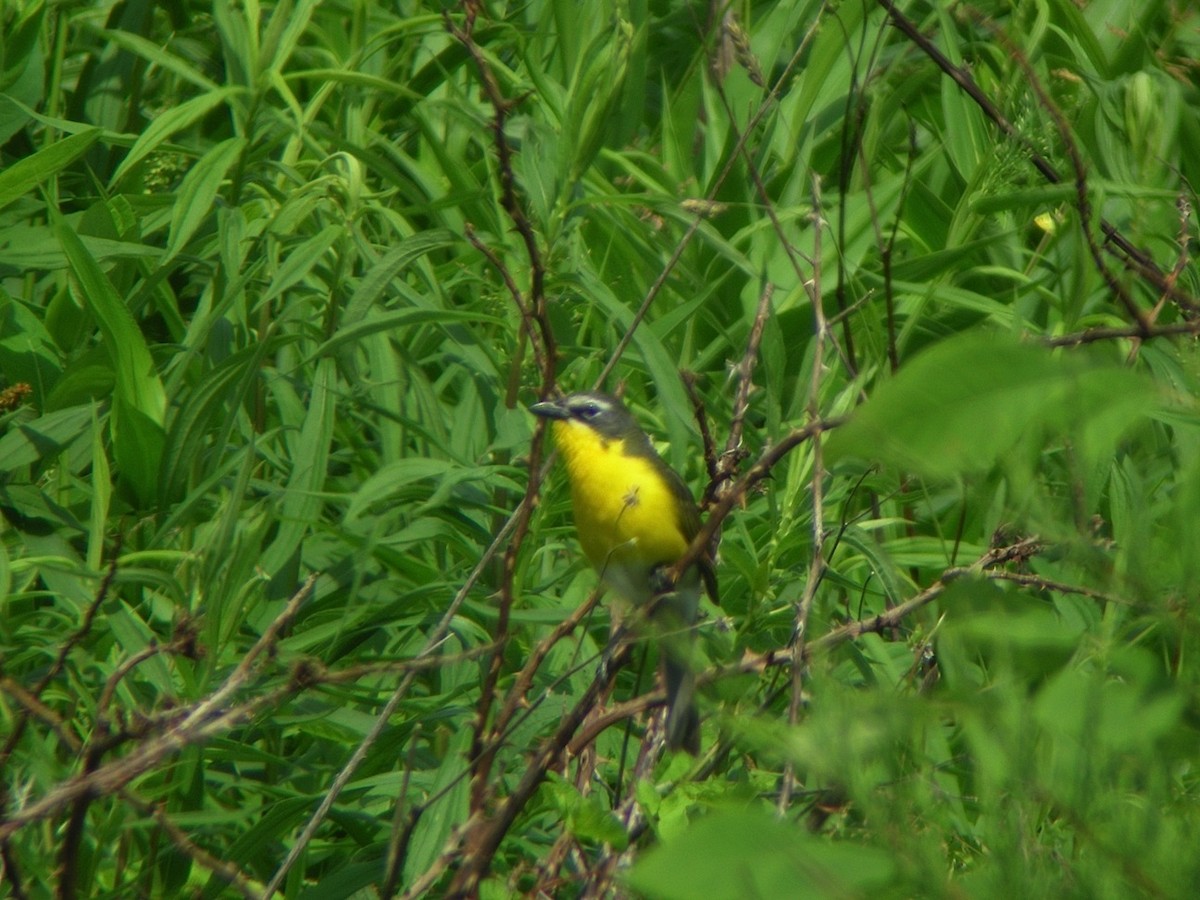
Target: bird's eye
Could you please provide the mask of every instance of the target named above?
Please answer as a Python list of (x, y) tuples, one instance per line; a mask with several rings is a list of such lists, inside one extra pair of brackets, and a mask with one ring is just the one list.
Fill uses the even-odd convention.
[(589, 420), (596, 418), (602, 411), (602, 407), (598, 404), (594, 402), (589, 402), (582, 407), (581, 412), (582, 417)]

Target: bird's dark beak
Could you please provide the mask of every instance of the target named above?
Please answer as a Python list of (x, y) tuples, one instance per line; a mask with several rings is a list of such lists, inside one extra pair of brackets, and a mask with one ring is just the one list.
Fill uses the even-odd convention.
[(528, 408), (534, 414), (545, 418), (554, 419), (565, 419), (569, 418), (570, 414), (569, 410), (558, 401), (544, 401), (532, 405)]

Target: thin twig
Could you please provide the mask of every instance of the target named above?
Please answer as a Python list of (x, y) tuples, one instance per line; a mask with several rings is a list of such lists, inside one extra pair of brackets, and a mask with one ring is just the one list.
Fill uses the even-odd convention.
[[(472, 225), (468, 223), (465, 229), (465, 235), (468, 240), (485, 258), (501, 277), (520, 316), (519, 338), (522, 342), (532, 336), (533, 324), (536, 320), (535, 312), (526, 301), (512, 274), (501, 258), (480, 238)], [(532, 339), (531, 343), (534, 353), (536, 365), (540, 373), (547, 370), (544, 343)]]
[(612, 652), (609, 662), (589, 685), (575, 705), (565, 714), (553, 735), (546, 739), (527, 764), (520, 782), (491, 815), (465, 834), (460, 867), (450, 887), (448, 897), (471, 897), (475, 895), (480, 881), (486, 874), (503, 837), (569, 743), (572, 736), (592, 710), (601, 691), (605, 690), (628, 657), (630, 644), (623, 640)]
[[(49, 817), (87, 795), (99, 796), (118, 792), (131, 781), (159, 765), (166, 757), (227, 730), (247, 718), (259, 709), (280, 702), (281, 698), (293, 694), (305, 685), (293, 682), (277, 691), (257, 697), (243, 704), (230, 707), (226, 701), (248, 678), (251, 666), (245, 660), (226, 680), (218, 690), (182, 713), (167, 731), (137, 745), (125, 756), (60, 783), (38, 800), (7, 816), (0, 823), (0, 841), (5, 840), (25, 825)], [(251, 649), (247, 659), (252, 660), (277, 642), (279, 632), (295, 615), (315, 580), (315, 574), (296, 593)]]
[(380, 897), (389, 898), (394, 896), (401, 874), (409, 840), (423, 809), (414, 809), (410, 815), (405, 816), (406, 804), (411, 775), (415, 769), (414, 758), (420, 743), (421, 722), (417, 722), (408, 741), (408, 748), (402, 770), (402, 781), (397, 796), (393, 818), (392, 835), (389, 841), (384, 879), (380, 887)]
[[(812, 476), (810, 480), (812, 519), (812, 550), (804, 588), (796, 607), (792, 640), (796, 647), (798, 657), (802, 657), (813, 600), (825, 573), (824, 534), (824, 471), (821, 434), (817, 432), (812, 439)], [(814, 269), (810, 297), (814, 312), (814, 347), (807, 410), (810, 421), (819, 421), (826, 327), (820, 283), (821, 236), (824, 226), (819, 177), (814, 174), (812, 182), (814, 258), (817, 262)], [(788, 712), (788, 724), (797, 724), (803, 693), (803, 666), (793, 666), (791, 674), (791, 693)], [(778, 812), (782, 816), (789, 807), (794, 786), (794, 768), (789, 760), (786, 764), (778, 802)]]
[(671, 582), (677, 583), (680, 575), (707, 553), (714, 535), (723, 521), (737, 504), (745, 497), (750, 488), (768, 476), (772, 468), (789, 452), (815, 435), (834, 429), (845, 422), (845, 417), (833, 417), (814, 421), (785, 435), (780, 441), (763, 452), (755, 463), (712, 508), (704, 524), (683, 556), (671, 568), (668, 577)]
[(887, 239), (880, 248), (881, 267), (884, 284), (888, 357), (890, 369), (894, 375), (900, 367), (897, 334), (896, 312), (892, 264), (903, 212), (908, 194), (914, 182), (913, 169), (918, 152), (916, 128), (910, 117), (909, 122), (909, 143), (905, 166), (905, 172), (900, 194), (897, 202), (890, 232)]
[(1099, 327), (1073, 333), (1043, 339), (1043, 343), (1051, 347), (1066, 347), (1125, 338), (1145, 340), (1161, 337), (1185, 335), (1200, 336), (1200, 319), (1190, 319), (1186, 321), (1161, 325), (1153, 325), (1144, 330), (1139, 326)]
[(746, 418), (753, 386), (753, 374), (756, 367), (766, 322), (770, 314), (775, 287), (773, 283), (767, 282), (760, 293), (756, 311), (741, 359), (735, 370), (737, 385), (732, 408), (729, 431), (724, 450), (714, 467), (701, 504), (702, 508), (707, 509), (731, 487), (731, 482), (742, 462), (748, 454), (742, 445)]
[[(512, 150), (506, 130), (507, 119), (516, 102), (504, 96), (487, 57), (474, 39), (474, 26), (479, 7), (475, 2), (463, 2), (463, 25), (457, 25), (448, 10), (443, 13), (446, 29), (463, 45), (474, 61), (484, 93), (493, 111), (492, 123), (493, 143), (497, 156), (497, 171), (501, 188), (501, 205), (521, 237), (530, 266), (530, 301), (526, 306), (514, 281), (498, 258), (483, 248), (481, 242), (473, 241), (503, 274), (519, 312), (537, 324), (541, 345), (534, 344), (542, 379), (540, 396), (545, 397), (554, 389), (556, 357), (555, 340), (546, 309), (544, 288), (545, 274), (541, 251), (532, 225), (517, 195)], [(482, 681), (476, 714), (471, 753), (474, 769), (471, 793), (472, 809), (481, 809), (487, 801), (496, 743), (486, 741), (487, 724), (504, 661), (511, 611), (514, 600), (513, 585), (517, 563), (540, 488), (539, 480), (531, 477), (516, 512), (512, 539), (505, 551), (494, 641), (497, 647)], [(533, 472), (539, 471), (545, 426), (539, 419), (531, 446), (529, 469)]]
[(808, 644), (805, 653), (809, 656), (817, 652), (822, 652), (868, 633), (879, 633), (895, 627), (912, 612), (926, 605), (941, 595), (952, 582), (968, 575), (982, 574), (986, 577), (997, 577), (987, 571), (1003, 564), (1026, 561), (1040, 551), (1042, 544), (1038, 537), (1029, 537), (1008, 546), (989, 550), (969, 566), (953, 567), (945, 570), (935, 582), (916, 595), (874, 617), (850, 623), (824, 635)]
[[(706, 472), (710, 491), (718, 476), (718, 465), (714, 439), (709, 426), (707, 411), (707, 403), (697, 390), (698, 376), (689, 370), (680, 373), (684, 388), (692, 407), (692, 412), (700, 433)], [(702, 502), (701, 506), (702, 510), (706, 504)]]
[(542, 663), (556, 644), (574, 631), (578, 626), (594, 609), (600, 597), (600, 591), (596, 590), (550, 633), (540, 642), (518, 674), (499, 713), (496, 717), (491, 730), (491, 741), (496, 742), (502, 740), (511, 725), (514, 714), (523, 702)]

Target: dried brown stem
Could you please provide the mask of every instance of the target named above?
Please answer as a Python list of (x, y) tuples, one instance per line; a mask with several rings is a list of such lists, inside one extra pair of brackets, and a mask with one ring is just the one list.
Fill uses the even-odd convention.
[[(465, 230), (465, 235), (470, 243), (478, 250), (501, 277), (520, 316), (520, 324), (518, 338), (522, 343), (534, 337), (534, 324), (537, 323), (539, 328), (549, 328), (536, 320), (537, 316), (527, 303), (511, 272), (504, 262), (478, 235), (473, 226), (468, 223)], [(546, 359), (546, 346), (534, 338), (531, 342), (535, 358), (535, 364), (540, 372), (552, 371), (553, 367)]]
[(1080, 219), (1080, 226), (1095, 267), (1128, 314), (1145, 334), (1150, 326), (1145, 314), (1136, 304), (1126, 288), (1109, 268), (1092, 231), (1092, 213), (1086, 169), (1073, 133), (1062, 112), (1045, 91), (1037, 74), (1025, 55), (1008, 36), (1005, 32), (979, 12), (974, 17), (1005, 47), (1024, 75), (1039, 104), (1052, 120), (1068, 158), (1074, 178), (1075, 196), (1075, 207)]
[[(483, 91), (492, 110), (492, 132), (501, 191), (500, 202), (523, 243), (530, 268), (530, 300), (526, 304), (514, 280), (500, 260), (469, 233), (468, 236), (502, 274), (524, 322), (535, 322), (542, 343), (534, 348), (542, 378), (541, 396), (547, 396), (554, 386), (555, 340), (546, 310), (544, 289), (545, 271), (535, 231), (517, 195), (512, 150), (506, 131), (508, 116), (518, 102), (505, 97), (485, 53), (474, 40), (474, 25), (479, 8), (474, 2), (464, 2), (462, 24), (458, 25), (448, 11), (443, 15), (447, 30), (461, 43), (474, 61)], [(498, 616), (494, 639), (497, 646), (482, 682), (476, 716), (471, 752), (474, 767), (471, 794), (472, 808), (478, 810), (487, 804), (491, 771), (497, 744), (486, 740), (487, 724), (503, 665), (513, 601), (513, 582), (517, 563), (540, 487), (537, 479), (530, 479), (516, 513), (512, 539), (504, 554)], [(539, 470), (545, 423), (538, 422), (531, 448), (530, 471)]]
[(729, 432), (724, 451), (710, 471), (710, 478), (701, 505), (706, 510), (730, 488), (730, 484), (747, 453), (742, 446), (746, 417), (748, 413), (750, 396), (753, 390), (753, 378), (766, 321), (770, 313), (775, 286), (768, 281), (762, 290), (742, 357), (736, 369), (737, 385), (733, 403)]
[[(821, 432), (812, 435), (813, 467), (810, 481), (812, 518), (812, 550), (803, 591), (796, 606), (793, 639), (798, 655), (802, 657), (807, 635), (808, 622), (815, 594), (825, 574), (824, 493), (824, 472)], [(819, 177), (814, 175), (812, 184), (814, 257), (817, 261), (814, 269), (810, 294), (814, 312), (815, 327), (813, 361), (807, 410), (810, 421), (820, 421), (820, 395), (824, 365), (826, 326), (820, 283), (821, 236), (824, 227)], [(794, 725), (798, 720), (803, 694), (803, 666), (793, 666), (791, 674), (791, 697), (788, 710), (788, 722)], [(794, 787), (794, 770), (790, 760), (786, 765), (777, 808), (781, 814), (788, 809)]]
[(503, 740), (518, 708), (524, 700), (542, 663), (555, 645), (575, 630), (578, 626), (594, 610), (601, 593), (597, 590), (592, 593), (585, 602), (581, 604), (549, 634), (540, 642), (518, 675), (512, 687), (509, 691), (504, 704), (496, 718), (491, 731), (491, 743), (498, 744)]
[(1067, 347), (1126, 338), (1144, 341), (1158, 337), (1167, 337), (1183, 335), (1200, 335), (1200, 319), (1190, 319), (1186, 321), (1161, 325), (1152, 325), (1144, 329), (1139, 326), (1101, 327), (1054, 337), (1045, 338), (1043, 343), (1051, 347)]

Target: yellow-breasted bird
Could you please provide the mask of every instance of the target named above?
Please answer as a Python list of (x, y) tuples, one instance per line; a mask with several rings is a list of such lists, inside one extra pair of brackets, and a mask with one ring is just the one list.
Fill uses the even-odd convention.
[(694, 674), (690, 663), (691, 631), (698, 612), (701, 578), (715, 603), (717, 599), (715, 572), (707, 555), (688, 569), (669, 593), (662, 593), (664, 571), (680, 559), (701, 528), (700, 512), (686, 484), (660, 457), (633, 416), (617, 397), (597, 392), (583, 392), (532, 405), (531, 412), (551, 420), (554, 438), (568, 471), (576, 528), (585, 554), (610, 588), (630, 605), (641, 607), (656, 600), (652, 613), (659, 639), (667, 689), (666, 737), (668, 746), (695, 754), (699, 749), (699, 719), (694, 697)]

